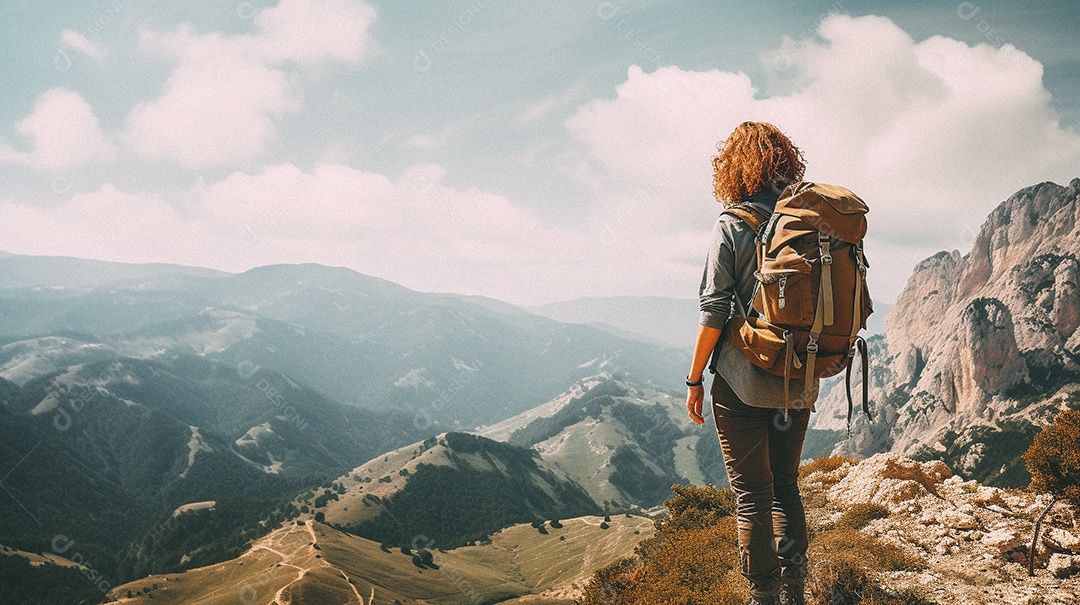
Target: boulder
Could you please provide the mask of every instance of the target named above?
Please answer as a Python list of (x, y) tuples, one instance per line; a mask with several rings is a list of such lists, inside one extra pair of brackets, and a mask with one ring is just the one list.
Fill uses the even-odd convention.
[(983, 535), (981, 542), (986, 546), (995, 549), (1002, 554), (1023, 546), (1023, 539), (1012, 532), (1005, 529), (997, 529)]

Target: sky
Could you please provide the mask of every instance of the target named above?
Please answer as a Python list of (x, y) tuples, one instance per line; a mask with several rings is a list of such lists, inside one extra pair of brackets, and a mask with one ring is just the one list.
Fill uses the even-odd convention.
[(1025, 185), (1080, 177), (1080, 10), (1076, 0), (1009, 2), (805, 0), (749, 3), (732, 0), (387, 1), (333, 0), (138, 2), (131, 0), (2, 0), (0, 15), (0, 250), (12, 253), (195, 265), (237, 272), (267, 264), (312, 262), (347, 267), (419, 290), (483, 295), (523, 305), (610, 294), (696, 298), (713, 222), (721, 208), (712, 196), (711, 159), (719, 142), (742, 120), (765, 120), (780, 126), (806, 154), (808, 179), (848, 186), (869, 204), (869, 282), (874, 299), (893, 302), (918, 261), (942, 249), (966, 252), (989, 211)]

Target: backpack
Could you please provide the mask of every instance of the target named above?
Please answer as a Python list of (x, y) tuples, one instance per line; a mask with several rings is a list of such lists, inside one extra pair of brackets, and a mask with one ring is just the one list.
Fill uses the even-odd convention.
[(789, 386), (791, 376), (805, 377), (804, 397), (813, 405), (819, 392), (816, 378), (831, 377), (845, 369), (848, 409), (848, 431), (850, 435), (853, 404), (851, 392), (851, 364), (857, 353), (862, 363), (862, 409), (869, 419), (866, 341), (859, 335), (874, 307), (865, 280), (868, 264), (862, 248), (868, 208), (859, 197), (844, 187), (804, 181), (789, 186), (781, 195), (770, 218), (748, 203), (737, 204), (723, 211), (740, 219), (755, 230), (757, 253), (756, 281), (749, 314), (735, 294), (736, 312), (728, 319), (722, 337), (741, 350), (751, 363), (784, 378), (785, 420), (790, 399)]

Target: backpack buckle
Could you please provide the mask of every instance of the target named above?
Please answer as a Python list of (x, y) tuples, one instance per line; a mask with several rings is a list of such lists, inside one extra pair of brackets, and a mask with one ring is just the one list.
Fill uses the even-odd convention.
[(805, 350), (809, 353), (817, 354), (818, 350), (817, 338), (812, 335), (811, 334), (809, 342)]
[(826, 254), (821, 256), (821, 261), (823, 265), (831, 265), (833, 261), (833, 259), (831, 255), (830, 254)]

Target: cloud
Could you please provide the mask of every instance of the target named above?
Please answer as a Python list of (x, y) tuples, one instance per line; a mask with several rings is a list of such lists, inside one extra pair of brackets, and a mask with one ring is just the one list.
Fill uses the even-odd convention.
[(298, 111), (303, 100), (293, 66), (313, 66), (328, 61), (359, 63), (377, 50), (368, 30), (375, 17), (375, 10), (365, 3), (347, 0), (282, 0), (277, 6), (253, 13), (256, 34), (226, 35), (216, 32), (201, 35), (185, 24), (166, 34), (145, 30), (140, 33), (144, 47), (165, 53), (177, 63), (158, 98), (137, 104), (128, 116), (127, 139), (135, 150), (148, 158), (172, 158), (186, 168), (245, 165), (264, 153), (276, 135), (276, 121), (284, 115)]
[(183, 220), (170, 204), (154, 194), (121, 191), (110, 185), (103, 185), (97, 191), (75, 195), (62, 205), (46, 208), (7, 200), (0, 203), (0, 237), (6, 250), (27, 254), (60, 255), (127, 262), (182, 262), (188, 259), (182, 250), (188, 247), (204, 247), (210, 252), (204, 226)]
[[(559, 168), (575, 178), (590, 206), (583, 220), (548, 224), (506, 195), (476, 187), (437, 164), (417, 163), (397, 173), (382, 174), (328, 160), (301, 168), (291, 163), (251, 166), (274, 143), (278, 119), (300, 108), (304, 85), (292, 66), (320, 62), (357, 62), (374, 52), (366, 33), (328, 32), (325, 41), (309, 37), (330, 14), (316, 11), (307, 23), (291, 12), (301, 5), (287, 2), (252, 16), (255, 34), (200, 34), (185, 25), (167, 33), (144, 32), (145, 43), (177, 62), (158, 99), (140, 105), (128, 118), (128, 140), (147, 156), (174, 159), (189, 167), (245, 165), (220, 178), (165, 195), (105, 186), (43, 209), (13, 198), (0, 203), (0, 239), (9, 252), (193, 264), (234, 271), (277, 262), (314, 262), (345, 266), (419, 289), (475, 293), (530, 304), (578, 296), (645, 294), (694, 297), (712, 224), (719, 209), (711, 194), (711, 159), (718, 141), (745, 119), (778, 123), (807, 152), (810, 179), (847, 184), (871, 203), (870, 276), (875, 297), (888, 302), (900, 291), (916, 261), (941, 248), (966, 246), (993, 205), (1021, 187), (1042, 180), (1069, 181), (1080, 162), (1080, 140), (1073, 126), (1062, 124), (1042, 83), (1042, 65), (1011, 47), (970, 46), (941, 36), (917, 42), (885, 18), (832, 17), (822, 22), (818, 38), (785, 44), (762, 58), (769, 71), (765, 92), (744, 73), (684, 70), (670, 65), (648, 73), (634, 65), (613, 94), (578, 105), (564, 125), (572, 143), (558, 152)], [(112, 152), (88, 105), (75, 93), (59, 89), (47, 92), (16, 130), (32, 144), (30, 152), (0, 147), (0, 162), (72, 167)], [(524, 119), (548, 120), (563, 115), (576, 97), (555, 94), (525, 112)], [(349, 12), (357, 4), (324, 5), (337, 19), (371, 19), (371, 11)], [(412, 149), (434, 149), (440, 141), (424, 134), (393, 139)]]
[(61, 172), (92, 161), (111, 160), (115, 154), (88, 102), (77, 93), (64, 88), (56, 88), (40, 94), (31, 113), (15, 125), (16, 132), (31, 144), (30, 151), (21, 152), (0, 142), (0, 163), (11, 163), (20, 164), (39, 170)]
[(66, 45), (94, 60), (100, 63), (108, 53), (107, 49), (89, 40), (74, 30), (66, 29), (61, 32), (61, 41)]
[(368, 31), (377, 14), (373, 6), (352, 0), (282, 0), (276, 7), (263, 10), (255, 14), (254, 21), (260, 31), (257, 42), (264, 47), (260, 51), (266, 59), (274, 61), (317, 62), (332, 60), (348, 63), (360, 63), (376, 50), (376, 45)]
[(266, 264), (309, 262), (348, 267), (422, 290), (476, 293), (522, 303), (547, 301), (568, 291), (591, 296), (631, 292), (642, 283), (626, 280), (627, 263), (652, 284), (693, 297), (695, 285), (673, 274), (670, 260), (689, 248), (698, 250), (704, 242), (681, 237), (635, 236), (618, 228), (598, 234), (548, 227), (504, 196), (473, 187), (457, 188), (446, 184), (446, 169), (436, 164), (411, 165), (395, 178), (338, 164), (322, 164), (306, 171), (286, 162), (251, 173), (239, 171), (212, 183), (199, 183), (171, 199), (147, 192), (123, 191), (109, 184), (46, 209), (10, 199), (0, 203), (0, 237), (6, 251), (25, 254), (46, 254), (134, 262), (170, 262), (238, 271)]
[(677, 233), (707, 230), (696, 208), (718, 210), (711, 198), (711, 158), (718, 142), (743, 120), (765, 120), (779, 125), (807, 153), (808, 179), (844, 184), (863, 196), (871, 207), (868, 252), (875, 267), (871, 275), (876, 294), (887, 301), (897, 295), (910, 273), (913, 258), (969, 243), (990, 209), (1017, 189), (1044, 180), (1069, 181), (1080, 164), (1080, 140), (1075, 125), (1062, 125), (1042, 80), (1042, 65), (1011, 46), (968, 45), (939, 35), (917, 43), (887, 18), (832, 15), (821, 23), (818, 39), (797, 43), (787, 38), (779, 54), (785, 61), (763, 60), (778, 91), (764, 96), (745, 75), (714, 70), (699, 73), (668, 66), (649, 73), (633, 65), (614, 99), (600, 99), (584, 104), (565, 126), (587, 151), (585, 184), (602, 193), (594, 217), (610, 216), (626, 205), (627, 196), (648, 197), (626, 221), (633, 229)]
[(217, 34), (196, 35), (186, 25), (167, 35), (145, 34), (150, 43), (166, 50), (180, 62), (166, 81), (163, 94), (155, 100), (137, 104), (128, 117), (128, 138), (135, 150), (150, 158), (173, 158), (188, 169), (244, 163), (262, 154), (275, 135), (275, 119), (300, 107), (300, 101), (283, 71), (267, 64), (255, 46)]

